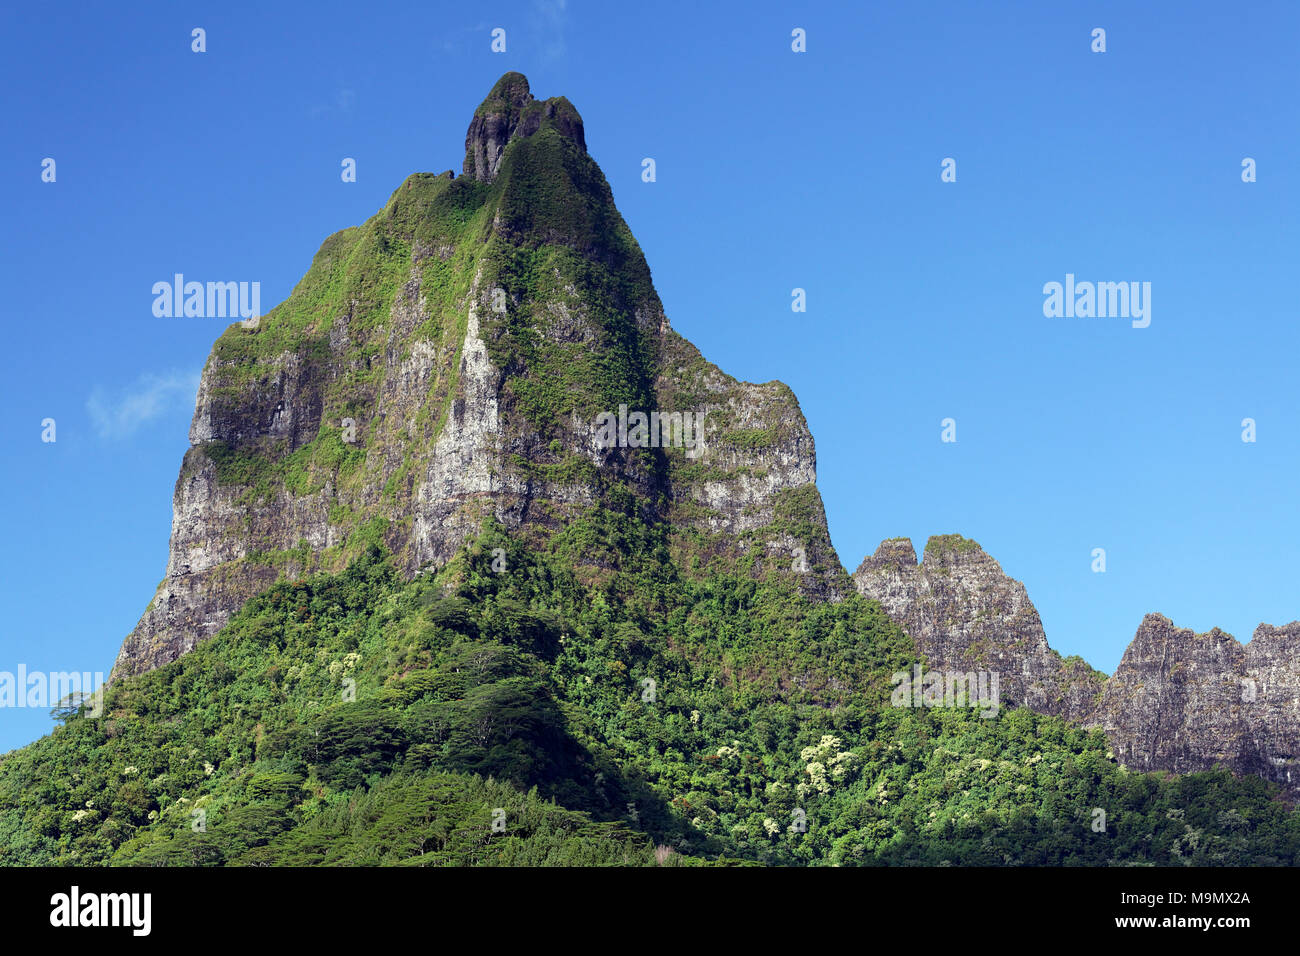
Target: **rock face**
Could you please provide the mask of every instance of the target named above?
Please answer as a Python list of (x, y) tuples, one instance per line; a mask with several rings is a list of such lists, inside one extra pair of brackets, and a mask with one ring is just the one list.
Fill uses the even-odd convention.
[[(814, 442), (793, 393), (782, 383), (748, 384), (722, 373), (671, 329), (639, 247), (614, 205), (608, 183), (586, 150), (582, 119), (566, 99), (535, 101), (523, 76), (506, 73), (474, 114), (466, 140), (464, 176), (412, 174), (372, 219), (327, 238), (294, 293), (250, 328), (234, 324), (216, 341), (203, 373), (187, 451), (175, 489), (170, 551), (165, 578), (117, 657), (112, 679), (160, 667), (216, 633), (245, 601), (280, 579), (342, 567), (365, 548), (381, 542), (409, 575), (444, 564), (490, 520), (535, 543), (602, 505), (669, 528), (672, 554), (686, 567), (741, 567), (755, 574), (784, 574), (804, 593), (834, 600), (851, 588), (830, 543), (816, 476)], [(598, 416), (625, 413), (700, 416), (702, 444), (694, 451), (672, 437), (639, 447), (635, 421), (613, 448), (598, 439)]]
[(515, 137), (524, 138), (534, 135), (544, 123), (555, 129), (572, 142), (585, 154), (586, 148), (583, 123), (577, 111), (562, 97), (539, 102), (532, 97), (527, 78), (517, 73), (507, 73), (498, 82), (473, 117), (466, 137), (463, 173), (482, 182), (492, 182), (496, 177), (506, 147)]
[(1097, 720), (1105, 729), (1118, 757), (1129, 767), (1186, 772), (1222, 764), (1239, 773), (1253, 773), (1279, 783), (1293, 792), (1300, 791), (1300, 621), (1279, 629), (1261, 624), (1245, 647), (1220, 629), (1201, 634), (1175, 627), (1166, 617), (1148, 614), (1106, 686)]
[(905, 538), (886, 540), (855, 572), (852, 579), (860, 592), (878, 601), (886, 612), (911, 636), (932, 667), (949, 671), (988, 671), (998, 673), (1002, 706), (1020, 706), (1077, 721), (1089, 720), (1095, 710), (1104, 677), (1079, 660), (1066, 661), (1048, 646), (1041, 621), (1022, 584), (1006, 576), (996, 561), (971, 541), (956, 535), (930, 538), (924, 552), (924, 562), (919, 565), (911, 541)]
[(1133, 769), (1189, 773), (1222, 765), (1237, 773), (1260, 775), (1300, 796), (1300, 621), (1278, 629), (1262, 624), (1245, 647), (1220, 629), (1199, 635), (1153, 613), (1144, 619), (1115, 673), (1108, 679), (1076, 658), (1064, 660), (1048, 647), (1040, 620), (1022, 584), (1006, 576), (996, 562), (971, 541), (955, 535), (930, 538), (919, 566), (909, 539), (887, 539), (855, 572), (852, 579), (859, 592), (878, 601), (886, 612), (910, 634), (931, 668), (943, 671), (998, 671), (1003, 702), (1105, 730), (1118, 759)]

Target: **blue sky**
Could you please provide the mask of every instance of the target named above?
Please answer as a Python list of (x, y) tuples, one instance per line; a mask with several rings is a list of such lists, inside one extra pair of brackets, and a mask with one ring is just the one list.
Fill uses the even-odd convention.
[[(5, 127), (0, 184), (6, 227), (0, 269), (9, 302), (0, 430), (8, 450), (0, 481), (8, 545), (0, 554), (6, 609), (0, 670), (107, 670), (165, 571), (172, 490), (186, 442), (196, 379), (223, 319), (155, 319), (151, 284), (173, 276), (260, 281), (264, 312), (288, 295), (326, 235), (370, 217), (410, 172), (460, 169), (470, 113), (504, 70), (525, 72), (536, 96), (566, 95), (584, 116), (588, 145), (646, 254), (671, 322), (726, 372), (753, 382), (780, 378), (795, 389), (817, 441), (819, 480), (835, 545), (850, 572), (885, 537), (957, 532), (976, 539), (1030, 590), (1053, 646), (1111, 672), (1145, 612), (1158, 611), (1199, 632), (1218, 625), (1246, 641), (1256, 625), (1300, 619), (1295, 476), (1300, 465), (1296, 292), (1300, 8), (1293, 3), (1130, 3), (616, 4), (558, 0), (493, 4), (8, 5), (0, 18)], [(1042, 286), (1070, 273), (1080, 280), (1151, 282), (1151, 320), (1044, 318)], [(0, 709), (0, 752), (49, 729), (45, 711)], [(358, 182), (340, 182), (341, 158), (357, 159)], [(808, 313), (791, 313), (792, 288), (807, 289)], [(940, 442), (941, 419), (956, 419), (957, 443)], [(490, 52), (492, 28), (507, 30), (507, 52)], [(192, 28), (206, 29), (207, 53), (191, 53)], [(1242, 158), (1256, 159), (1258, 182), (1241, 182)], [(957, 160), (957, 182), (939, 181), (944, 157)], [(641, 182), (642, 158), (656, 159), (657, 183)], [(807, 53), (790, 51), (793, 28), (807, 30)], [(43, 418), (57, 420), (57, 443), (40, 441)], [(1093, 28), (1107, 30), (1107, 52), (1090, 51)], [(1258, 442), (1241, 441), (1244, 417), (1257, 420)], [(1095, 547), (1107, 549), (1107, 573), (1090, 570)], [(41, 182), (43, 158), (56, 159), (57, 182)]]

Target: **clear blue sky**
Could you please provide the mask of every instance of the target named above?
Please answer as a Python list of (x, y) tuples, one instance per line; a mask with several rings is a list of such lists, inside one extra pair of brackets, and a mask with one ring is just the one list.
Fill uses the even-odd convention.
[[(1220, 626), (1246, 641), (1257, 623), (1300, 619), (1296, 476), (1300, 468), (1296, 284), (1300, 187), (1300, 7), (1291, 2), (839, 4), (551, 3), (5, 5), (0, 44), (5, 134), (0, 166), (8, 340), (2, 354), (5, 538), (0, 564), (6, 607), (0, 670), (107, 670), (165, 571), (172, 493), (193, 407), (194, 381), (224, 320), (154, 318), (151, 285), (172, 276), (261, 281), (263, 311), (286, 297), (326, 235), (370, 217), (410, 172), (460, 169), (470, 113), (503, 71), (524, 71), (538, 97), (565, 94), (584, 116), (588, 145), (645, 252), (672, 324), (726, 371), (751, 382), (779, 378), (794, 387), (817, 440), (819, 479), (834, 542), (849, 571), (886, 536), (958, 532), (977, 540), (1029, 589), (1053, 646), (1111, 672), (1145, 612), (1158, 611), (1197, 631)], [(1042, 286), (1069, 273), (1082, 280), (1151, 282), (1152, 323), (1044, 317)], [(34, 738), (51, 726), (44, 711), (0, 710), (0, 751)], [(807, 315), (790, 312), (791, 288), (807, 289)], [(357, 159), (358, 182), (340, 182), (341, 158)], [(57, 419), (57, 444), (40, 442), (42, 418)], [(489, 31), (507, 29), (507, 53), (491, 53)], [(1258, 183), (1241, 182), (1242, 157), (1258, 161)], [(1258, 420), (1258, 443), (1241, 442), (1242, 418)], [(957, 159), (957, 183), (940, 182), (942, 158)], [(191, 28), (207, 30), (207, 53), (191, 53)], [(790, 52), (792, 28), (806, 29), (808, 53)], [(957, 444), (939, 441), (944, 417), (957, 420)], [(1107, 53), (1090, 52), (1092, 28), (1107, 30)], [(41, 183), (42, 158), (57, 160), (57, 183)], [(1107, 549), (1108, 572), (1091, 573), (1094, 547)], [(645, 156), (657, 159), (658, 182), (640, 181)]]

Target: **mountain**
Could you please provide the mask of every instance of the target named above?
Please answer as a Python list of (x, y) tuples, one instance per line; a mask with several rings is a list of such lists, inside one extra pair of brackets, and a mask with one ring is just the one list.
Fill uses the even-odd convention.
[(999, 694), (1005, 706), (1024, 706), (1036, 711), (1086, 724), (1095, 712), (1104, 677), (1077, 658), (1067, 661), (1049, 647), (1040, 618), (1022, 583), (1005, 576), (997, 562), (973, 542), (958, 535), (933, 536), (926, 544), (923, 563), (919, 563), (911, 541), (905, 538), (885, 540), (851, 577), (859, 592), (876, 601), (909, 634), (930, 666), (943, 671), (989, 671), (999, 673)]
[(877, 601), (913, 639), (931, 667), (941, 671), (999, 671), (1004, 702), (1105, 730), (1114, 752), (1125, 765), (1144, 771), (1192, 772), (1224, 766), (1237, 773), (1259, 775), (1300, 796), (1300, 621), (1278, 628), (1262, 624), (1245, 647), (1220, 629), (1198, 635), (1155, 613), (1145, 617), (1113, 676), (1106, 678), (1077, 658), (1065, 660), (1048, 646), (1039, 616), (1021, 583), (1012, 579), (976, 543), (957, 535), (931, 537), (919, 564), (909, 539), (885, 540), (851, 577), (860, 594)]
[[(202, 374), (187, 452), (175, 487), (170, 551), (165, 577), (116, 659), (112, 680), (166, 664), (217, 632), (244, 602), (276, 581), (343, 567), (373, 541), (383, 541), (407, 576), (441, 566), (491, 518), (537, 541), (596, 505), (627, 509), (675, 528), (669, 545), (683, 560), (705, 567), (743, 563), (755, 574), (798, 575), (802, 592), (831, 599), (851, 589), (827, 534), (824, 508), (816, 488), (814, 442), (793, 393), (783, 383), (748, 384), (726, 375), (671, 329), (640, 249), (617, 210), (605, 177), (586, 151), (583, 120), (566, 98), (535, 100), (523, 75), (508, 72), (475, 111), (466, 136), (463, 174), (412, 174), (372, 219), (327, 238), (294, 293), (251, 328), (233, 324), (216, 342)], [(597, 417), (636, 413), (690, 416), (686, 428), (702, 421), (702, 447), (653, 447), (600, 447)]]
[(1202, 635), (1178, 627), (1160, 614), (1146, 615), (1114, 674), (1108, 681), (1095, 721), (1104, 727), (1118, 755), (1129, 767), (1184, 773), (1223, 765), (1238, 773), (1255, 774), (1284, 786), (1295, 797), (1300, 795), (1300, 621), (1278, 628), (1261, 623), (1246, 646), (1218, 628)]
[[(110, 684), (40, 741), (0, 757), (0, 865), (1199, 865), (1300, 863), (1300, 819), (1274, 782), (1220, 768), (1174, 776), (1124, 767), (1102, 728), (1081, 726), (1105, 683), (1087, 665), (1052, 654), (1027, 594), (969, 541), (937, 539), (919, 568), (910, 544), (891, 542), (850, 581), (829, 542), (809, 429), (788, 387), (740, 382), (720, 371), (670, 328), (644, 260), (586, 146), (582, 118), (565, 99), (534, 100), (522, 75), (506, 73), (471, 117), (461, 175), (412, 175), (370, 221), (327, 238), (292, 295), (255, 324), (231, 326), (217, 339), (205, 369), (177, 486), (167, 575), (121, 652)], [(900, 691), (898, 680), (945, 659), (962, 668), (1005, 670), (1009, 706), (957, 706)], [(1288, 700), (1272, 690), (1285, 671), (1246, 661), (1280, 721)], [(1182, 672), (1170, 671), (1168, 700), (1193, 701)], [(1281, 655), (1295, 631), (1266, 635)], [(1162, 705), (1160, 730), (1184, 726)], [(1145, 739), (1157, 757), (1177, 741)], [(1143, 659), (1165, 653), (1156, 634)]]

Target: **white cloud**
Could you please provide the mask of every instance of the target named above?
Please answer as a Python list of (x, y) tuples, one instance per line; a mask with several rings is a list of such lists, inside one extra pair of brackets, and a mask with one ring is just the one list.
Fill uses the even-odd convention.
[(309, 116), (314, 118), (337, 111), (346, 114), (352, 113), (357, 101), (357, 94), (355, 90), (350, 88), (343, 88), (335, 91), (333, 104), (319, 103), (309, 108)]
[(474, 26), (463, 28), (448, 35), (442, 44), (443, 53), (452, 54), (464, 52), (467, 42), (464, 37), (481, 34), (485, 37), (484, 41), (486, 45), (490, 27), (489, 23), (481, 22)]
[(567, 51), (565, 27), (567, 0), (534, 0), (534, 21), (542, 35), (541, 56), (544, 61), (551, 61), (563, 57)]
[(99, 436), (104, 439), (118, 439), (129, 437), (146, 424), (171, 412), (183, 409), (192, 409), (197, 393), (199, 381), (199, 373), (171, 372), (163, 375), (144, 374), (131, 386), (111, 393), (102, 386), (95, 386), (86, 402), (87, 411)]

